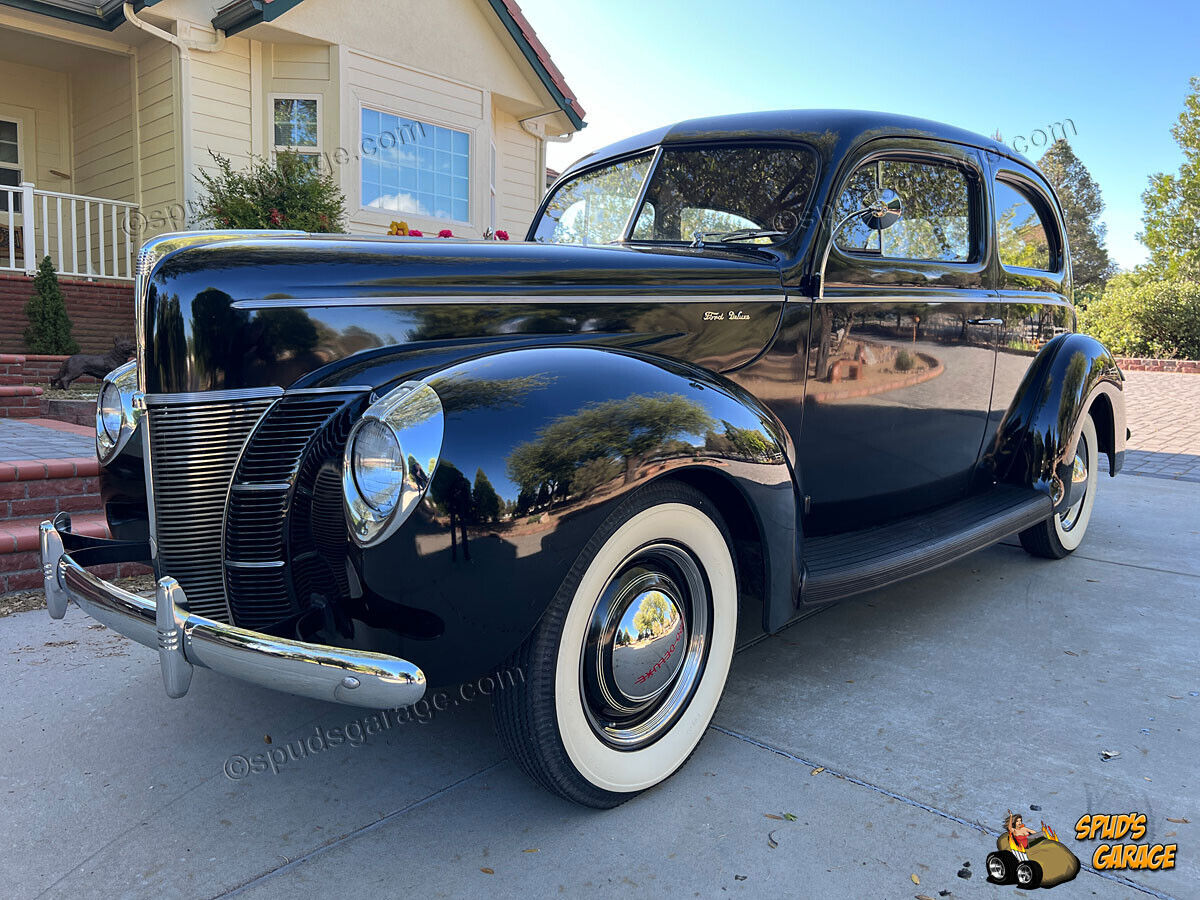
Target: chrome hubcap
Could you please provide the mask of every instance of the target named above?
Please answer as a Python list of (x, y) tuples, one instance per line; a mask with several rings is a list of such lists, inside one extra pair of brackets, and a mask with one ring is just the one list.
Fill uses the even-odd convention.
[(1082, 509), (1087, 493), (1087, 484), (1089, 477), (1087, 462), (1088, 445), (1086, 437), (1081, 435), (1072, 469), (1072, 485), (1083, 485), (1077, 501), (1068, 509), (1059, 515), (1061, 527), (1064, 532), (1072, 530), (1078, 522), (1079, 514)]
[(696, 560), (684, 549), (670, 544), (656, 544), (641, 549), (626, 560), (609, 581), (594, 608), (581, 659), (581, 694), (590, 724), (601, 738), (618, 749), (637, 749), (651, 743), (669, 729), (688, 704), (701, 675), (709, 638), (710, 600), (707, 583)]
[(992, 856), (987, 863), (988, 869), (991, 876), (998, 879), (1004, 877), (1004, 864), (998, 859)]
[(1032, 873), (1028, 866), (1024, 865), (1019, 865), (1016, 873), (1018, 882), (1021, 884), (1027, 884), (1031, 882), (1032, 878)]

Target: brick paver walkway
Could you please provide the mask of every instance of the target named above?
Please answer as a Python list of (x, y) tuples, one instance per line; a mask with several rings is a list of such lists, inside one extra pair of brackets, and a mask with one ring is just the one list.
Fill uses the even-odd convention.
[(1126, 372), (1126, 395), (1127, 425), (1133, 431), (1128, 443), (1124, 473), (1200, 483), (1200, 375), (1140, 372)]
[(94, 457), (96, 452), (92, 429), (45, 419), (16, 419), (0, 418), (0, 460), (17, 460), (77, 457)]

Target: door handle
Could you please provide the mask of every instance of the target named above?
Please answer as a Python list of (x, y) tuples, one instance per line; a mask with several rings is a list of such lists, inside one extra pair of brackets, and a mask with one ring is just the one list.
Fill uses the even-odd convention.
[(991, 326), (999, 326), (1004, 324), (1004, 320), (1000, 318), (973, 318), (968, 320), (968, 324), (974, 325)]

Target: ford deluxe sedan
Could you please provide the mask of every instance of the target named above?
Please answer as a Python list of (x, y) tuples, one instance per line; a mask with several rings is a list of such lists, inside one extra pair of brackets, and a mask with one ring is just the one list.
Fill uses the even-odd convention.
[[(1016, 533), (1030, 554), (1060, 559), (1080, 547), (1089, 525), (1101, 470), (1119, 472), (1127, 439), (1121, 373), (1107, 349), (1074, 329), (1069, 249), (1056, 193), (1032, 164), (996, 141), (933, 122), (877, 113), (792, 110), (689, 121), (632, 138), (581, 159), (550, 189), (521, 243), (216, 231), (169, 235), (147, 242), (137, 264), (137, 359), (108, 376), (99, 401), (96, 436), (111, 541), (73, 535), (67, 515), (41, 526), (49, 613), (60, 619), (69, 602), (159, 653), (167, 693), (185, 695), (196, 666), (303, 696), (373, 708), (393, 708), (508, 667), (521, 673), (493, 695), (496, 729), (513, 759), (540, 784), (578, 803), (609, 808), (672, 775), (696, 748), (719, 703), (734, 649), (825, 604), (933, 569)], [(98, 580), (88, 567), (126, 559), (152, 563), (158, 583), (152, 598)]]

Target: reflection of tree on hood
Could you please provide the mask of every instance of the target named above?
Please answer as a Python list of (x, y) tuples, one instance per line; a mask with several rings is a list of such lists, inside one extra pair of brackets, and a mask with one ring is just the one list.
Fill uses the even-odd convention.
[(509, 455), (508, 476), (530, 495), (545, 487), (549, 496), (566, 496), (576, 469), (591, 461), (615, 457), (624, 460), (626, 483), (632, 483), (638, 463), (681, 434), (702, 434), (712, 423), (712, 419), (698, 403), (680, 394), (659, 393), (652, 395), (632, 395), (623, 399), (595, 403), (577, 412), (559, 417), (540, 429), (535, 440), (520, 445)]

